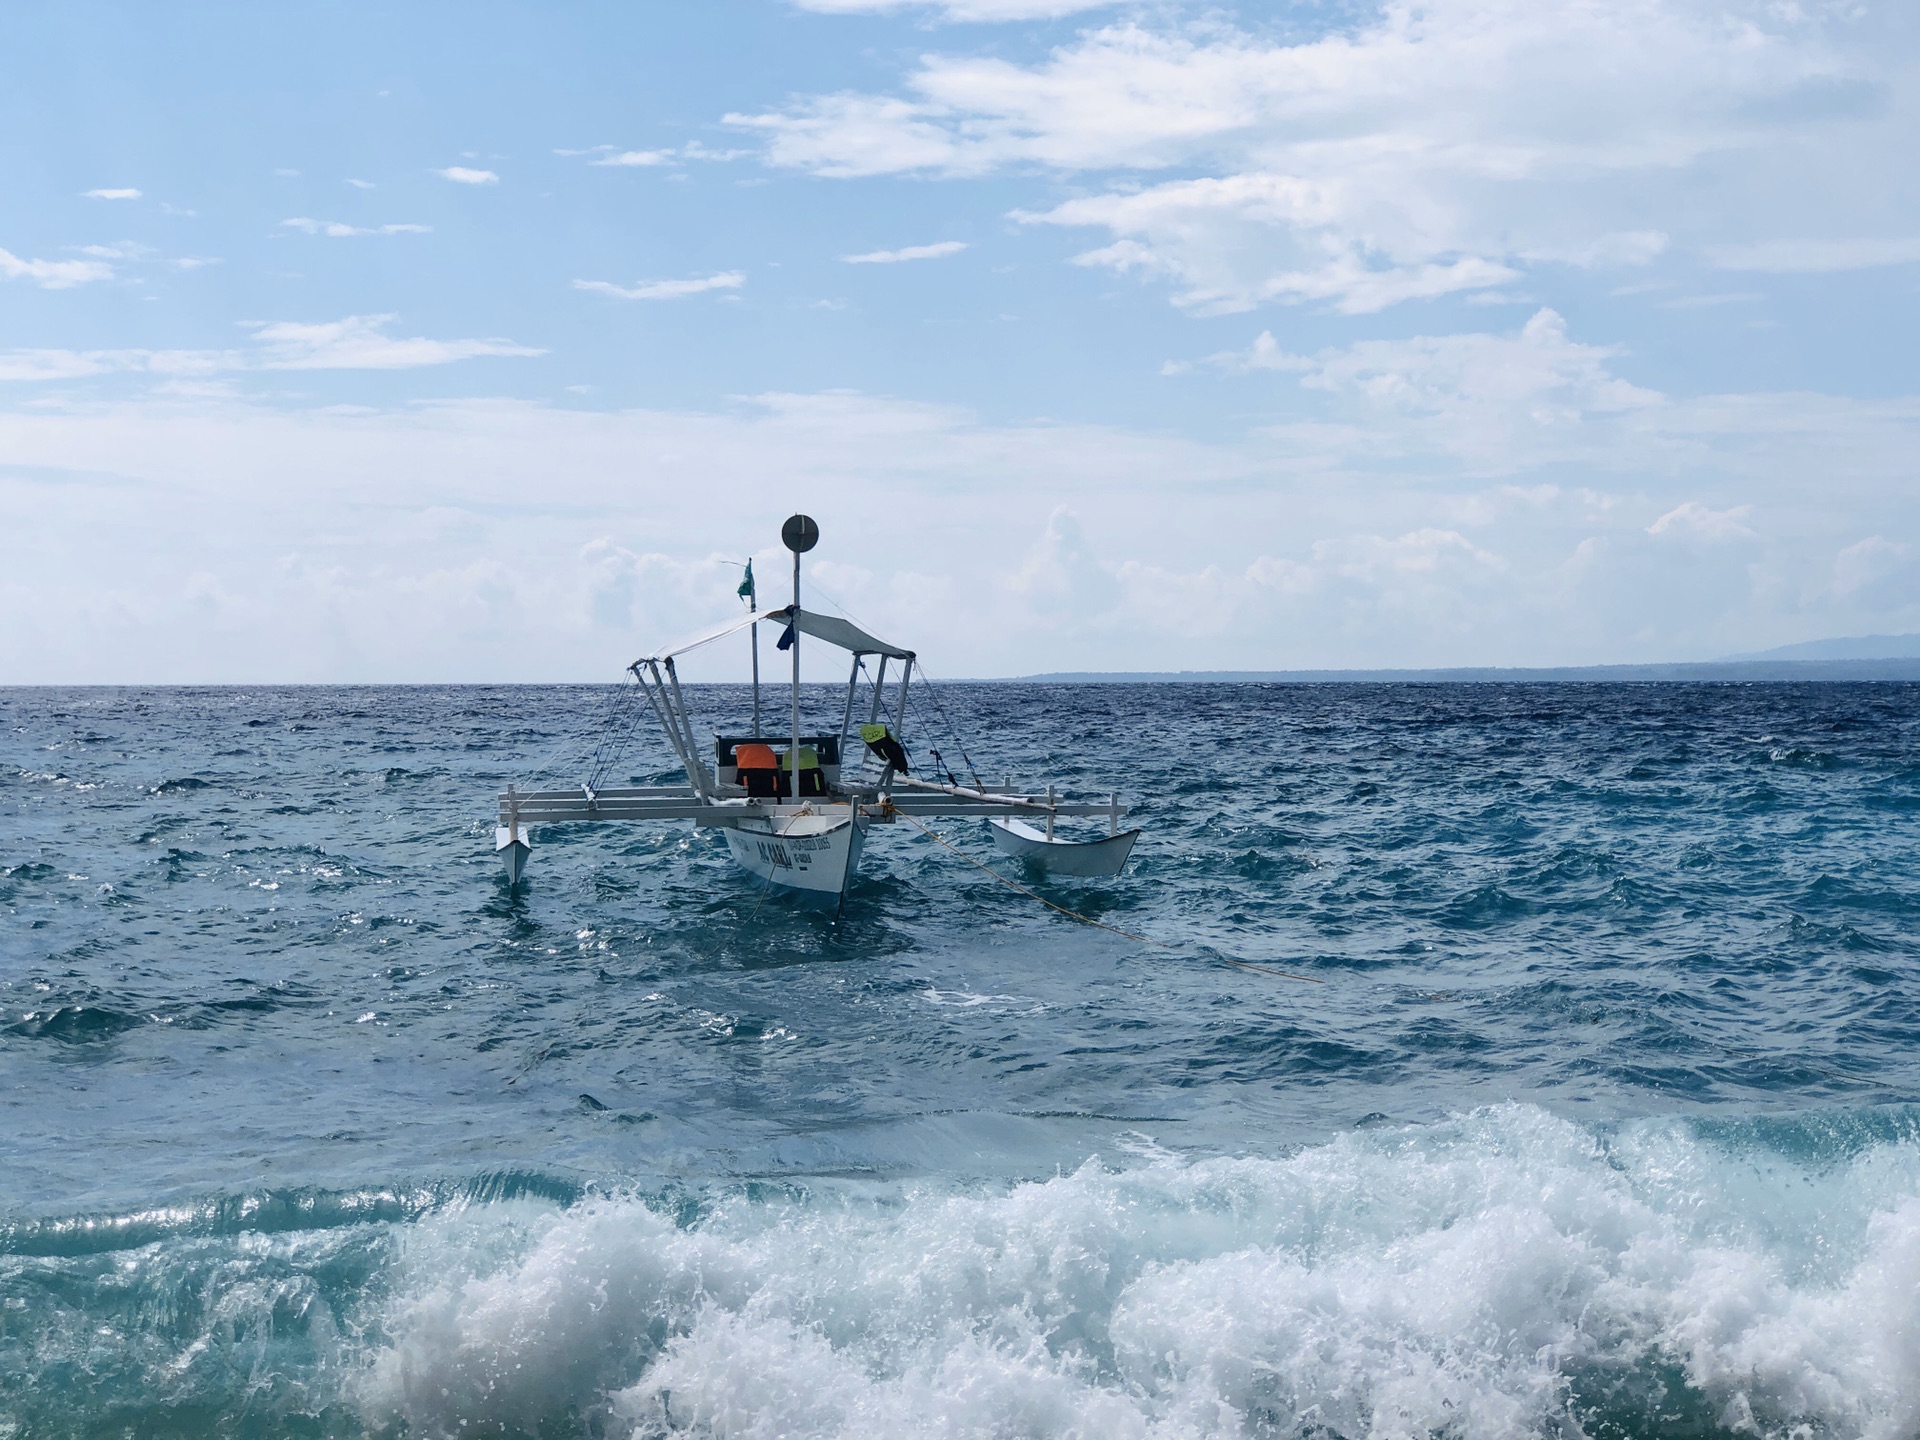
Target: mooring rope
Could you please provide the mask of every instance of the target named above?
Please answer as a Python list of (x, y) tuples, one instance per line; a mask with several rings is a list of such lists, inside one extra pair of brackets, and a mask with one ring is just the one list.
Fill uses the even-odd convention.
[[(889, 800), (884, 804), (885, 811), (906, 821), (931, 839), (999, 882), (1077, 921), (1109, 932), (1138, 943), (1158, 948), (1175, 949), (1175, 945), (1121, 929), (1068, 908), (1009, 878), (973, 857), (895, 806)], [(1308, 983), (1325, 984), (1325, 980), (1262, 966), (1223, 955), (1215, 956), (1224, 963), (1257, 973)]]

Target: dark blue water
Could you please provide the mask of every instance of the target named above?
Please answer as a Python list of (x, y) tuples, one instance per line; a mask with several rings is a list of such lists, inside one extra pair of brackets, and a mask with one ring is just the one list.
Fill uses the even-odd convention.
[[(0, 690), (0, 1440), (69, 1436), (1915, 1436), (1920, 1426), (1920, 686), (949, 687), (944, 708), (980, 770), (1135, 798), (1148, 835), (1121, 881), (1040, 889), (1157, 947), (1067, 921), (902, 826), (874, 833), (848, 911), (837, 921), (760, 898), (714, 835), (679, 826), (539, 832), (526, 887), (508, 894), (492, 855), (493, 793), (508, 781), (580, 779), (607, 692), (570, 688)], [(643, 737), (616, 779), (668, 779), (668, 751)], [(702, 690), (695, 711), (730, 721), (738, 692)], [(953, 821), (941, 833), (994, 865), (984, 834)]]

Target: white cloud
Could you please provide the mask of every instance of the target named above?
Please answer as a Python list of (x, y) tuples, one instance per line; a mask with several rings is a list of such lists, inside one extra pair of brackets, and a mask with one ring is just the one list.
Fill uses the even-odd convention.
[(1653, 536), (1689, 537), (1712, 541), (1723, 541), (1752, 538), (1755, 532), (1744, 522), (1752, 514), (1753, 506), (1743, 504), (1718, 511), (1696, 501), (1688, 501), (1662, 515), (1646, 527), (1646, 533)]
[(1632, 267), (1650, 264), (1669, 249), (1670, 237), (1664, 232), (1653, 229), (1604, 233), (1577, 243), (1543, 247), (1523, 252), (1521, 258), (1531, 261), (1566, 264), (1585, 269)]
[(320, 221), (306, 217), (293, 217), (280, 222), (283, 227), (298, 230), (306, 234), (342, 238), (373, 235), (424, 234), (431, 232), (431, 227), (412, 223), (398, 223), (369, 227), (361, 227), (340, 222)]
[(744, 272), (731, 271), (700, 278), (677, 280), (642, 281), (631, 287), (623, 287), (611, 282), (575, 279), (572, 287), (578, 290), (606, 294), (629, 300), (673, 299), (715, 291), (739, 289), (745, 284)]
[(1743, 292), (1720, 292), (1683, 296), (1661, 302), (1660, 308), (1675, 310), (1709, 309), (1732, 305), (1748, 304), (1764, 300), (1765, 296), (1758, 292), (1747, 291)]
[[(1246, 351), (1221, 351), (1209, 357), (1209, 363), (1226, 370), (1237, 372), (1271, 370), (1301, 372), (1313, 369), (1315, 362), (1307, 357), (1287, 353), (1280, 348), (1270, 331), (1263, 331)], [(1184, 373), (1192, 368), (1190, 364), (1180, 363), (1175, 367), (1165, 373)]]
[(203, 377), (245, 367), (250, 363), (245, 353), (234, 351), (155, 350), (127, 349), (82, 351), (42, 348), (0, 352), (0, 381), (42, 382), (84, 378), (113, 373), (136, 372), (171, 378)]
[(171, 378), (198, 377), (253, 370), (409, 369), (485, 357), (534, 357), (547, 352), (500, 339), (401, 339), (385, 334), (393, 315), (349, 316), (331, 323), (278, 322), (251, 326), (252, 337), (262, 348), (253, 351), (116, 349), (112, 350), (22, 349), (0, 352), (0, 381), (41, 382), (75, 379), (117, 373), (137, 373)]
[(592, 165), (606, 167), (654, 167), (672, 164), (676, 156), (672, 150), (627, 150), (604, 155), (591, 161)]
[(893, 250), (884, 250), (840, 257), (845, 264), (885, 264), (943, 257), (959, 253), (970, 247), (966, 242), (947, 241), (922, 245), (905, 247)]
[(1849, 600), (1869, 596), (1875, 591), (1893, 588), (1911, 592), (1917, 577), (1910, 560), (1914, 548), (1909, 544), (1890, 541), (1876, 534), (1843, 548), (1835, 558), (1833, 573), (1832, 592), (1838, 599)]
[(143, 356), (145, 352), (81, 352), (53, 349), (20, 349), (0, 354), (0, 381), (49, 381), (78, 378), (104, 373), (112, 369), (133, 367), (117, 362), (120, 356)]
[(0, 248), (0, 277), (11, 279), (27, 279), (44, 289), (63, 289), (114, 278), (111, 266), (98, 259), (50, 261), (37, 259), (24, 260)]
[(281, 322), (255, 327), (252, 338), (267, 347), (256, 363), (269, 370), (354, 369), (405, 369), (483, 357), (534, 357), (547, 352), (501, 339), (436, 340), (423, 338), (399, 339), (383, 333), (394, 317), (390, 315), (348, 316), (339, 321), (316, 324)]
[(1025, 609), (1046, 620), (1065, 622), (1070, 631), (1107, 616), (1122, 593), (1113, 572), (1095, 558), (1078, 515), (1066, 505), (1053, 508), (1040, 538), (1019, 567), (1007, 580), (1007, 589)]
[(1316, 565), (1326, 576), (1375, 584), (1387, 579), (1400, 581), (1410, 577), (1430, 577), (1449, 572), (1467, 574), (1477, 580), (1509, 568), (1506, 562), (1454, 530), (1427, 527), (1392, 538), (1366, 534), (1315, 543), (1313, 554)]
[(370, 191), (377, 188), (376, 183), (349, 177), (344, 181), (348, 186), (365, 191)]
[(490, 170), (470, 168), (462, 166), (451, 166), (434, 171), (441, 177), (454, 182), (469, 185), (489, 185), (498, 183), (500, 177)]
[(1095, 9), (1110, 8), (1118, 0), (793, 0), (800, 9), (826, 14), (890, 13), (915, 9), (938, 9), (945, 20), (960, 22), (997, 22), (1056, 18)]
[[(19, 679), (588, 678), (613, 675), (641, 646), (728, 613), (734, 583), (713, 552), (757, 547), (777, 565), (777, 528), (796, 492), (823, 496), (821, 560), (870, 569), (846, 600), (881, 633), (902, 635), (944, 676), (1049, 670), (1566, 662), (1716, 656), (1817, 633), (1891, 633), (1920, 626), (1900, 547), (1920, 543), (1920, 500), (1905, 483), (1920, 436), (1920, 400), (1865, 402), (1797, 395), (1718, 396), (1590, 413), (1577, 426), (1545, 425), (1561, 449), (1514, 444), (1462, 474), (1436, 425), (1459, 407), (1413, 347), (1381, 402), (1367, 397), (1385, 359), (1308, 358), (1341, 388), (1298, 392), (1337, 414), (1212, 444), (1126, 427), (988, 424), (962, 410), (851, 394), (769, 395), (713, 412), (568, 410), (493, 398), (335, 413), (195, 396), (108, 403), (52, 400), (0, 409), (0, 507), (22, 520), (15, 564), (0, 574), (0, 602), (21, 622), (0, 632), (0, 671)], [(250, 361), (353, 357), (353, 337), (303, 329), (243, 347)], [(1648, 518), (1684, 509), (1753, 532), (1737, 544), (1708, 544), (1690, 519), (1648, 535)], [(925, 527), (944, 541), (896, 563), (888, 537)], [(1525, 413), (1541, 386), (1530, 380), (1484, 403)], [(738, 675), (745, 650), (727, 650), (705, 674)], [(193, 572), (214, 577), (193, 602), (182, 593)], [(1453, 383), (1456, 391), (1492, 383), (1484, 367)], [(971, 598), (966, 607), (920, 603), (940, 594)]]
[(1712, 262), (1723, 269), (1783, 273), (1820, 273), (1920, 263), (1920, 237), (1819, 239), (1786, 239), (1712, 248), (1708, 253)]
[(1564, 319), (1552, 309), (1541, 309), (1514, 335), (1472, 334), (1361, 342), (1315, 356), (1301, 383), (1314, 388), (1364, 397), (1371, 403), (1414, 413), (1432, 413), (1466, 401), (1523, 407), (1530, 418), (1544, 425), (1574, 420), (1587, 413), (1629, 411), (1661, 403), (1660, 395), (1613, 376), (1605, 363), (1622, 352), (1614, 348), (1588, 345), (1570, 340)]
[(839, 178), (851, 178), (925, 170), (978, 173), (991, 165), (962, 165), (962, 151), (955, 138), (931, 111), (909, 101), (888, 97), (844, 94), (813, 99), (787, 112), (755, 115), (727, 113), (723, 123), (765, 134), (770, 163)]
[(1301, 388), (1327, 394), (1364, 426), (1367, 447), (1464, 458), (1477, 468), (1516, 469), (1617, 439), (1591, 433), (1594, 425), (1631, 417), (1669, 404), (1662, 395), (1615, 376), (1609, 364), (1625, 352), (1571, 340), (1564, 319), (1552, 309), (1540, 309), (1514, 334), (1475, 333), (1360, 342), (1307, 355), (1289, 354), (1264, 330), (1247, 349), (1210, 355), (1207, 364), (1234, 373), (1265, 371), (1298, 375)]
[(695, 140), (677, 148), (627, 149), (605, 144), (581, 149), (555, 149), (554, 154), (564, 157), (590, 156), (589, 165), (606, 168), (651, 168), (674, 167), (677, 172), (669, 178), (685, 179), (677, 170), (686, 161), (725, 162), (739, 158), (751, 152), (738, 149), (713, 150)]
[(102, 188), (90, 190), (84, 193), (84, 198), (90, 198), (106, 200), (129, 200), (141, 198), (142, 193), (139, 189), (127, 187), (128, 188)]
[[(1361, 19), (1291, 44), (1207, 23), (1117, 24), (1087, 32), (1030, 64), (989, 56), (925, 55), (894, 94), (845, 92), (804, 97), (779, 110), (725, 117), (762, 138), (769, 164), (838, 177), (909, 173), (954, 177), (1033, 167), (1093, 184), (1090, 192), (1018, 219), (1107, 230), (1110, 240), (1081, 259), (1171, 281), (1180, 303), (1207, 314), (1265, 303), (1323, 303), (1351, 313), (1505, 283), (1523, 266), (1619, 267), (1649, 264), (1674, 244), (1709, 250), (1757, 214), (1822, 212), (1838, 223), (1883, 206), (1881, 177), (1918, 143), (1910, 110), (1881, 103), (1903, 85), (1899, 47), (1881, 44), (1888, 18), (1748, 0), (1597, 0), (1572, 7), (1513, 0), (1390, 0)], [(1862, 243), (1812, 255), (1819, 263), (1902, 263), (1901, 242)], [(1112, 173), (1182, 172), (1143, 186)], [(1710, 169), (1714, 206), (1699, 204), (1701, 176)], [(1836, 145), (1859, 163), (1832, 165)]]
[[(1519, 272), (1502, 263), (1474, 257), (1410, 264), (1384, 263), (1362, 243), (1339, 240), (1324, 229), (1340, 207), (1327, 187), (1308, 186), (1277, 176), (1243, 175), (1221, 180), (1175, 182), (1137, 193), (1075, 199), (1042, 214), (1016, 213), (1021, 222), (1104, 227), (1123, 239), (1076, 257), (1076, 263), (1163, 276), (1180, 284), (1174, 303), (1202, 314), (1233, 313), (1270, 301), (1329, 301), (1344, 314), (1372, 313), (1401, 302), (1502, 285), (1519, 277)], [(1295, 243), (1285, 238), (1318, 228), (1323, 232), (1315, 242)]]

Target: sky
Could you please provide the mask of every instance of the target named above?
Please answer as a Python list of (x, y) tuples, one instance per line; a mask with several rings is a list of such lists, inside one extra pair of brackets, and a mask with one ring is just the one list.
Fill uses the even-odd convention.
[[(751, 556), (769, 603), (790, 583), (778, 526), (794, 510), (818, 519), (807, 594), (920, 653), (938, 678), (1060, 671), (1552, 665), (1706, 659), (1826, 636), (1920, 631), (1920, 73), (1920, 7), (1874, 0), (1429, 0), (1425, 3), (1101, 4), (1080, 0), (704, 0), (699, 4), (332, 4), (25, 4), (10, 8), (0, 77), (0, 683), (605, 681), (637, 656), (738, 613), (739, 565)], [(739, 644), (704, 655), (694, 677), (744, 674)]]

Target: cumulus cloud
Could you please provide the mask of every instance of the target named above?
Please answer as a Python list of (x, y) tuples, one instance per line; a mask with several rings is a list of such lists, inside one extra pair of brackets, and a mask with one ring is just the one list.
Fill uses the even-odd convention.
[[(1626, 353), (1619, 347), (1588, 344), (1570, 338), (1564, 317), (1544, 307), (1513, 333), (1473, 333), (1363, 341), (1306, 355), (1287, 352), (1264, 330), (1247, 348), (1216, 353), (1206, 359), (1207, 366), (1232, 373), (1272, 372), (1296, 376), (1299, 387), (1333, 397), (1341, 411), (1364, 423), (1365, 444), (1376, 450), (1463, 457), (1479, 468), (1517, 469), (1620, 442), (1618, 434), (1590, 434), (1596, 423), (1621, 422), (1669, 404), (1664, 396), (1616, 375), (1612, 364)], [(1194, 367), (1174, 362), (1166, 372), (1177, 374)]]
[(434, 172), (447, 180), (462, 184), (479, 186), (497, 184), (500, 176), (490, 170), (471, 168), (457, 165), (439, 169)]
[[(968, 55), (926, 55), (894, 92), (809, 95), (779, 109), (725, 117), (762, 139), (769, 164), (841, 177), (912, 173), (954, 177), (1033, 167), (1091, 184), (1091, 192), (1017, 218), (1109, 232), (1082, 260), (1171, 282), (1180, 303), (1206, 313), (1270, 303), (1318, 303), (1351, 313), (1502, 284), (1526, 266), (1620, 267), (1647, 264), (1670, 248), (1679, 226), (1703, 249), (1721, 241), (1684, 177), (1713, 165), (1717, 215), (1749, 215), (1788, 194), (1829, 214), (1878, 205), (1874, 187), (1859, 183), (1913, 148), (1907, 120), (1874, 98), (1900, 83), (1870, 19), (1751, 0), (1602, 0), (1579, 6), (1542, 6), (1526, 0), (1395, 0), (1311, 37), (1287, 42), (1207, 24), (1115, 24), (1087, 32), (1032, 62)], [(1814, 255), (1815, 260), (1905, 253), (1893, 241)], [(1826, 160), (1842, 130), (1861, 164), (1842, 173)]]
[(728, 271), (705, 277), (687, 279), (644, 281), (625, 287), (606, 281), (575, 279), (573, 289), (604, 294), (627, 300), (650, 300), (673, 299), (714, 291), (737, 290), (745, 284), (744, 272)]
[[(1364, 342), (1319, 354), (1306, 364), (1302, 385), (1362, 397), (1371, 403), (1415, 413), (1434, 413), (1465, 402), (1520, 408), (1538, 424), (1554, 424), (1578, 420), (1583, 414), (1627, 411), (1660, 404), (1661, 396), (1610, 374), (1607, 362), (1622, 353), (1618, 348), (1584, 344), (1570, 339), (1565, 320), (1554, 310), (1542, 308), (1513, 335), (1463, 334)], [(1268, 363), (1284, 368), (1278, 357)]]
[(1852, 600), (1886, 587), (1889, 581), (1904, 580), (1903, 590), (1911, 591), (1916, 577), (1910, 559), (1914, 549), (1911, 545), (1874, 535), (1843, 548), (1834, 560), (1832, 591), (1839, 598)]
[(1075, 628), (1105, 618), (1122, 592), (1111, 569), (1095, 558), (1078, 515), (1068, 506), (1057, 506), (1049, 516), (1043, 533), (1006, 586), (1033, 613)]
[(127, 187), (123, 188), (98, 188), (84, 192), (84, 198), (90, 198), (106, 200), (131, 200), (141, 198), (143, 192), (136, 188)]
[(305, 217), (295, 217), (281, 221), (282, 227), (294, 229), (309, 235), (322, 235), (334, 238), (344, 238), (374, 235), (415, 234), (430, 233), (432, 227), (410, 223), (398, 223), (369, 227), (356, 226), (340, 222), (321, 221)]
[[(1262, 331), (1246, 350), (1234, 350), (1218, 352), (1208, 358), (1208, 363), (1222, 369), (1242, 373), (1258, 370), (1303, 371), (1313, 368), (1314, 362), (1307, 357), (1283, 351), (1270, 331)], [(1183, 373), (1193, 367), (1188, 363), (1176, 362), (1168, 366), (1167, 373)]]
[(928, 244), (842, 256), (843, 263), (853, 264), (887, 264), (918, 260), (940, 258), (959, 253), (970, 247), (966, 242), (947, 241)]
[(1699, 502), (1688, 501), (1660, 516), (1646, 527), (1646, 534), (1657, 537), (1688, 537), (1712, 541), (1723, 541), (1753, 538), (1754, 532), (1745, 522), (1754, 509), (1749, 505), (1734, 506), (1723, 510), (1715, 510)]
[[(1076, 263), (1164, 277), (1176, 282), (1175, 303), (1201, 314), (1234, 313), (1271, 301), (1327, 301), (1344, 314), (1373, 313), (1401, 302), (1499, 286), (1517, 278), (1520, 272), (1503, 263), (1471, 256), (1409, 264), (1382, 263), (1361, 240), (1341, 240), (1326, 230), (1342, 208), (1335, 186), (1304, 185), (1285, 176), (1243, 175), (1225, 179), (1174, 182), (1136, 193), (1077, 198), (1043, 213), (1015, 212), (1019, 221), (1078, 227), (1099, 226), (1123, 238), (1076, 257)], [(1189, 243), (1199, 234), (1208, 237), (1203, 248)]]
[[(1920, 404), (1783, 395), (1678, 399), (1587, 416), (1548, 482), (1523, 444), (1459, 475), (1430, 429), (1442, 382), (1366, 400), (1376, 363), (1345, 379), (1335, 354), (1306, 358), (1345, 388), (1298, 391), (1336, 416), (1208, 443), (1126, 426), (988, 424), (965, 410), (847, 393), (765, 395), (714, 411), (572, 410), (492, 398), (336, 413), (189, 395), (120, 402), (46, 398), (0, 410), (0, 503), (25, 526), (0, 598), (23, 621), (0, 635), (0, 669), (23, 679), (261, 678), (240, 656), (284, 656), (283, 678), (587, 678), (613, 675), (641, 644), (696, 629), (736, 604), (711, 547), (763, 544), (777, 562), (774, 533), (717, 535), (711, 496), (724, 491), (733, 515), (784, 515), (796, 490), (831, 496), (820, 558), (868, 568), (849, 603), (881, 633), (904, 635), (946, 676), (1066, 669), (1245, 668), (1694, 658), (1762, 648), (1789, 636), (1911, 629), (1908, 547), (1920, 540), (1920, 503), (1905, 484), (1920, 435)], [(242, 352), (253, 365), (398, 358), (355, 351), (354, 336), (264, 329)], [(232, 598), (217, 636), (182, 607), (180, 553)], [(887, 542), (904, 528), (938, 527), (944, 544), (895, 562)], [(160, 361), (53, 354), (32, 361), (42, 373)], [(1701, 518), (1750, 530), (1738, 543), (1710, 543), (1687, 529)], [(734, 676), (745, 653), (729, 651), (701, 674)], [(1658, 535), (1648, 521), (1695, 505)], [(968, 596), (966, 606), (918, 603), (928, 595)], [(110, 573), (116, 610), (92, 576)]]
[(49, 261), (40, 259), (26, 260), (0, 248), (0, 276), (9, 279), (26, 279), (44, 289), (63, 289), (114, 278), (111, 266), (98, 259)]

